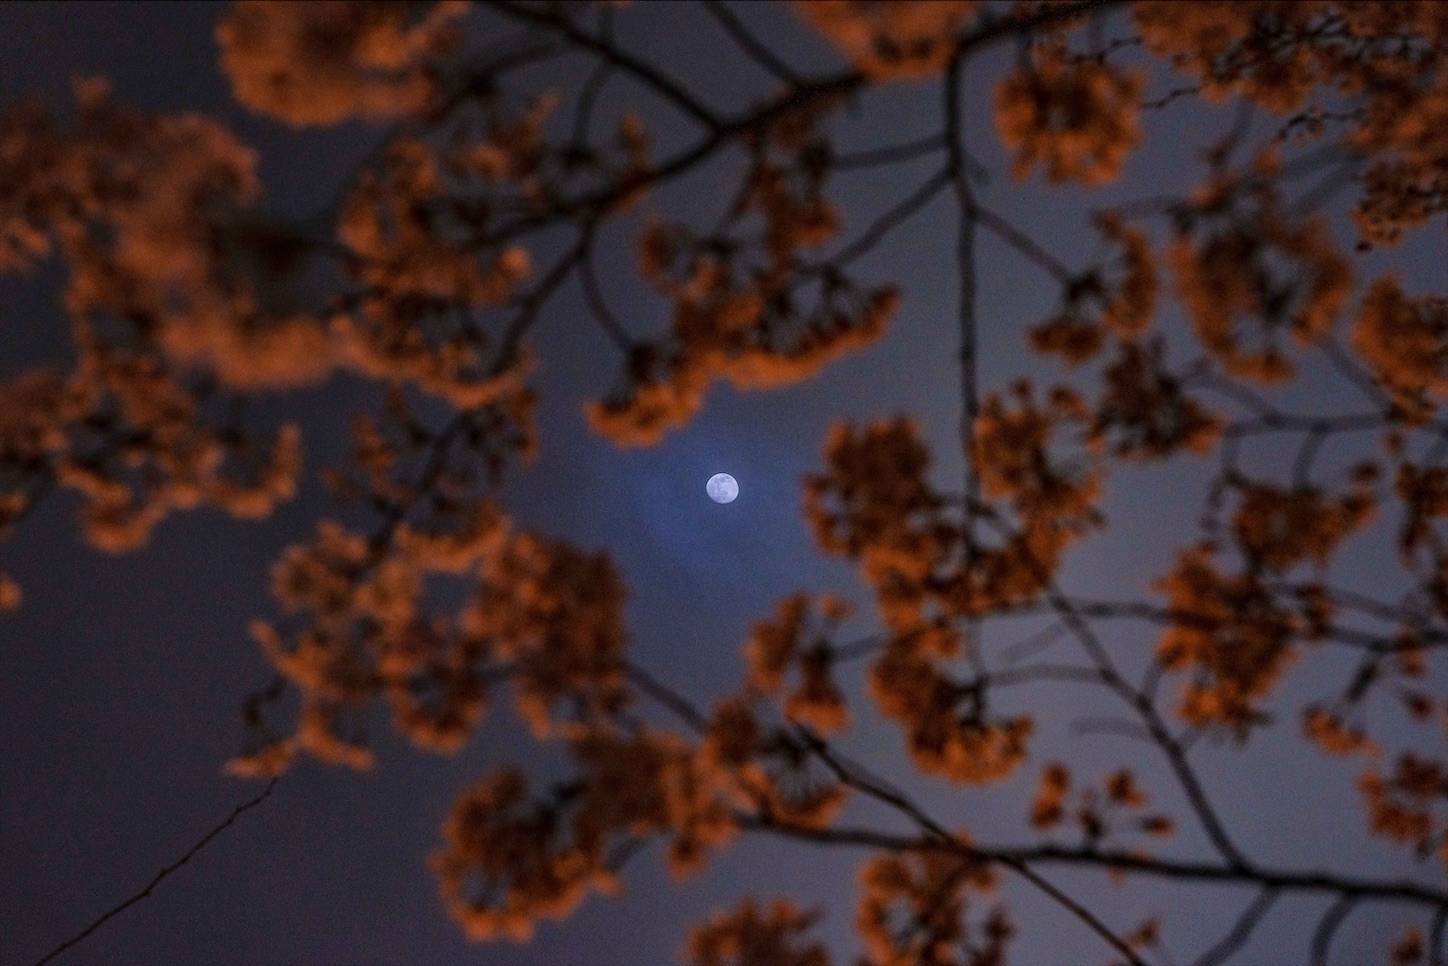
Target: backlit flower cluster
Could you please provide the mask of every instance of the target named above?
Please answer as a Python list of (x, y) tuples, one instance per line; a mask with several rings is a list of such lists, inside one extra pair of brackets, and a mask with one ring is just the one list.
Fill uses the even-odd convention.
[(1448, 396), (1448, 299), (1436, 296), (1408, 297), (1394, 277), (1376, 280), (1364, 296), (1352, 332), (1353, 346), (1381, 384), (1389, 389), (1405, 410), (1417, 416), (1436, 409)]
[(1211, 410), (1186, 392), (1180, 379), (1173, 375), (1164, 362), (1164, 345), (1156, 341), (1120, 341), (1117, 356), (1101, 372), (1103, 392), (1094, 409), (1090, 436), (1093, 447), (1110, 451), (1115, 457), (1131, 460), (1163, 459), (1181, 451), (1202, 454), (1212, 449), (1220, 436), (1221, 421)]
[(1329, 496), (1317, 488), (1304, 486), (1287, 489), (1261, 484), (1246, 484), (1242, 488), (1240, 501), (1232, 522), (1234, 535), (1249, 564), (1277, 572), (1287, 571), (1302, 561), (1313, 561), (1321, 568), (1326, 565), (1341, 542), (1368, 521), (1375, 507), (1373, 495), (1361, 485), (1341, 496)]
[[(899, 296), (893, 285), (864, 289), (831, 263), (808, 265), (804, 255), (834, 238), (840, 229), (837, 211), (824, 194), (829, 144), (816, 132), (814, 117), (800, 113), (772, 126), (752, 145), (753, 160), (723, 229), (703, 234), (685, 224), (653, 221), (638, 242), (641, 274), (673, 304), (669, 336), (632, 347), (622, 390), (588, 405), (587, 416), (596, 430), (623, 445), (650, 445), (693, 418), (710, 386), (721, 378), (746, 391), (773, 388), (805, 380), (839, 357), (878, 341), (897, 308)], [(803, 288), (817, 290), (811, 305)]]
[(257, 519), (294, 495), (300, 460), (300, 435), (295, 426), (285, 426), (270, 434), (226, 428), (201, 398), (151, 356), (118, 350), (98, 350), (85, 355), (74, 372), (64, 377), (42, 370), (33, 371), (0, 388), (0, 535), (27, 513), (36, 497), (52, 484), (82, 495), (81, 520), (88, 542), (100, 549), (116, 553), (142, 546), (155, 526), (171, 512), (206, 505), (222, 508), (238, 518)]
[[(879, 855), (867, 861), (860, 871), (860, 894), (856, 914), (856, 927), (867, 948), (863, 962), (872, 966), (911, 966), (918, 963), (933, 966), (1003, 966), (1007, 946), (1016, 929), (1002, 907), (997, 904), (976, 922), (971, 922), (970, 900), (994, 894), (997, 880), (991, 871), (966, 856), (943, 851), (898, 855)], [(961, 843), (968, 848), (970, 838), (960, 835)]]
[(1210, 547), (1201, 546), (1181, 552), (1173, 569), (1158, 581), (1157, 587), (1166, 598), (1172, 622), (1157, 643), (1158, 659), (1165, 669), (1187, 673), (1178, 710), (1191, 723), (1227, 725), (1240, 734), (1263, 721), (1261, 707), (1297, 651), (1297, 641), (1315, 636), (1323, 616), (1312, 598), (1294, 602), (1274, 593), (1258, 572), (1230, 573), (1220, 568)]
[(1039, 352), (1058, 355), (1071, 364), (1078, 364), (1094, 358), (1112, 337), (1125, 341), (1133, 341), (1148, 329), (1156, 312), (1159, 290), (1158, 273), (1148, 234), (1111, 212), (1106, 212), (1095, 218), (1095, 225), (1106, 243), (1120, 251), (1118, 256), (1099, 268), (1072, 279), (1065, 287), (1063, 307), (1056, 315), (1031, 330), (1031, 344)]
[(1140, 140), (1139, 110), (1144, 77), (1095, 59), (1073, 57), (1062, 48), (1051, 46), (1035, 51), (1029, 61), (1008, 74), (995, 91), (995, 126), (1002, 141), (1013, 153), (1012, 172), (1018, 180), (1027, 177), (1038, 164), (1049, 182), (1075, 181), (1093, 186), (1115, 181), (1127, 156)]
[(796, 670), (799, 682), (786, 699), (783, 708), (786, 715), (825, 733), (846, 727), (850, 719), (843, 695), (833, 676), (832, 667), (835, 657), (828, 635), (833, 626), (849, 614), (849, 608), (842, 600), (828, 597), (820, 602), (822, 621), (811, 620), (811, 603), (805, 595), (795, 595), (780, 602), (772, 618), (757, 622), (745, 646), (745, 657), (750, 669), (749, 686), (764, 694), (777, 694), (784, 686), (786, 674), (792, 669)]
[(1295, 219), (1283, 212), (1272, 192), (1240, 191), (1229, 178), (1204, 187), (1192, 208), (1181, 215), (1177, 240), (1169, 248), (1169, 259), (1176, 276), (1176, 289), (1204, 348), (1219, 360), (1228, 373), (1266, 383), (1281, 383), (1296, 372), (1283, 342), (1286, 335), (1301, 345), (1312, 345), (1327, 335), (1348, 298), (1352, 287), (1351, 267), (1330, 241), (1325, 225), (1317, 218)]
[(245, 0), (234, 5), (216, 28), (221, 66), (231, 80), (236, 97), (249, 108), (298, 126), (331, 124), (356, 118), (375, 120), (403, 115), (424, 107), (434, 93), (435, 82), (429, 61), (452, 51), (459, 37), (453, 21), (467, 12), (467, 0), (414, 4), (325, 0), (300, 4)]
[(437, 153), (421, 140), (394, 143), (379, 171), (366, 172), (348, 199), (339, 226), (339, 238), (348, 248), (352, 273), (360, 289), (355, 311), (334, 317), (332, 327), (350, 361), (370, 376), (411, 381), (462, 408), (476, 408), (518, 390), (521, 358), (497, 358), (491, 337), (478, 325), (477, 313), (504, 304), (531, 270), (527, 251), (513, 246), (482, 257), (460, 238), (439, 206), (448, 204), (448, 189)]
[[(483, 717), (488, 684), (505, 678), (512, 683), (517, 711), (542, 735), (565, 733), (622, 709), (625, 699), (620, 676), (625, 640), (622, 622), (623, 586), (607, 559), (512, 527), (492, 503), (472, 503), (453, 513), (448, 531), (402, 523), (384, 543), (328, 522), (321, 525), (313, 542), (291, 547), (274, 566), (273, 589), (288, 615), (281, 624), (255, 621), (252, 632), (277, 671), (297, 689), (301, 705), (295, 734), (285, 739), (267, 734), (255, 750), (232, 763), (232, 771), (267, 774), (284, 768), (298, 751), (359, 769), (372, 765), (372, 751), (353, 734), (359, 717), (377, 699), (388, 703), (396, 727), (419, 746), (449, 753), (460, 747)], [(430, 615), (423, 607), (429, 576), (467, 577), (472, 593), (455, 615)]]
[(287, 295), (288, 280), (310, 252), (310, 243), (282, 225), (266, 223), (249, 210), (259, 195), (255, 155), (215, 121), (194, 115), (153, 117), (123, 107), (110, 98), (105, 82), (90, 80), (76, 84), (77, 113), (72, 130), (62, 130), (39, 108), (21, 107), (0, 118), (0, 271), (25, 271), (50, 254), (59, 255), (69, 270), (65, 302), (81, 350), (105, 344), (161, 351), (181, 366), (206, 370), (228, 385), (245, 389), (313, 383), (330, 371), (331, 355), (323, 328), (298, 300)]
[(822, 550), (858, 560), (890, 634), (885, 648), (870, 670), (870, 689), (880, 710), (903, 726), (912, 755), (923, 770), (963, 782), (989, 782), (1005, 776), (1024, 758), (1032, 723), (1025, 717), (996, 718), (986, 714), (979, 695), (950, 677), (942, 662), (959, 656), (962, 644), (954, 624), (962, 618), (1030, 601), (1040, 594), (1059, 561), (1059, 554), (1091, 519), (1094, 480), (1052, 470), (1042, 458), (1051, 416), (1031, 408), (1016, 413), (994, 397), (982, 417), (978, 446), (989, 469), (985, 495), (1006, 500), (1022, 521), (1018, 529), (994, 539), (978, 538), (925, 479), (931, 458), (910, 421), (902, 419), (862, 427), (837, 426), (826, 445), (827, 470), (806, 480), (806, 509)]
[[(671, 734), (644, 728), (627, 733), (596, 727), (567, 739), (574, 769), (569, 779), (553, 786), (547, 794), (530, 799), (527, 780), (516, 769), (506, 769), (475, 785), (456, 802), (444, 827), (444, 843), (431, 860), (450, 911), (473, 939), (528, 939), (539, 920), (564, 916), (592, 892), (616, 891), (615, 865), (627, 852), (653, 837), (667, 838), (669, 868), (680, 877), (697, 870), (711, 853), (736, 835), (735, 808), (763, 807), (778, 820), (794, 822), (798, 817), (776, 811), (758, 797), (762, 772), (745, 763), (755, 752), (753, 741), (732, 742), (723, 730), (700, 744), (690, 744)], [(772, 913), (773, 926), (744, 917), (719, 920), (697, 932), (690, 948), (707, 962), (757, 962), (739, 949), (740, 930), (749, 929), (750, 942), (769, 942), (765, 949), (782, 951), (792, 945), (785, 940), (808, 922), (791, 919), (799, 928), (788, 927)]]
[(1432, 856), (1448, 867), (1448, 769), (1443, 763), (1411, 752), (1399, 755), (1392, 770), (1385, 774), (1374, 768), (1365, 773), (1358, 784), (1366, 801), (1370, 827), (1375, 834), (1413, 847), (1420, 856)]
[(1074, 826), (1086, 844), (1092, 845), (1129, 832), (1155, 837), (1169, 837), (1175, 829), (1171, 819), (1163, 814), (1142, 813), (1149, 803), (1149, 798), (1129, 769), (1120, 769), (1107, 774), (1098, 786), (1088, 785), (1073, 792), (1071, 771), (1061, 762), (1049, 762), (1043, 767), (1040, 780), (1031, 804), (1030, 821), (1032, 827), (1043, 831), (1057, 828), (1064, 824)]
[(1443, 533), (1442, 523), (1448, 516), (1448, 467), (1405, 461), (1400, 465), (1394, 484), (1395, 493), (1403, 506), (1398, 541), (1400, 556), (1405, 567), (1419, 573), (1432, 604), (1440, 614), (1448, 615), (1448, 537)]
[[(1357, 217), (1361, 236), (1371, 244), (1394, 243), (1403, 232), (1448, 209), (1448, 182), (1443, 173), (1448, 156), (1448, 128), (1443, 123), (1448, 107), (1448, 20), (1439, 4), (1326, 2), (1267, 4), (1222, 2), (1180, 3), (1152, 0), (1132, 4), (1133, 19), (1150, 51), (1165, 58), (1200, 84), (1203, 96), (1220, 101), (1238, 94), (1280, 115), (1292, 114), (1313, 134), (1343, 128), (1345, 142), (1367, 159)], [(1339, 110), (1345, 99), (1351, 110)]]
[(692, 966), (828, 966), (831, 961), (823, 944), (808, 940), (805, 935), (817, 918), (816, 914), (799, 909), (789, 899), (774, 899), (766, 907), (752, 899), (745, 899), (737, 907), (717, 913), (692, 930), (683, 960)]
[(872, 77), (881, 81), (923, 79), (941, 72), (955, 50), (957, 32), (973, 18), (977, 5), (976, 0), (899, 0), (883, 3), (872, 0), (803, 0), (795, 3), (795, 9), (811, 24), (845, 53), (852, 63)]

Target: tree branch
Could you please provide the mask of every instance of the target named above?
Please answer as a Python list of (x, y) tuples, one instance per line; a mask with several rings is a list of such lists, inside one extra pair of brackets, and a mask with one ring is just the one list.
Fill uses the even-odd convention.
[(106, 912), (81, 931), (63, 942), (35, 962), (35, 966), (44, 966), (91, 935), (111, 919), (148, 897), (161, 882), (187, 863), (247, 811), (259, 805), (269, 797), (280, 779), (274, 777), (257, 796), (235, 807), (227, 818), (213, 828), (174, 862), (160, 870), (142, 889)]
[(586, 49), (629, 74), (707, 128), (717, 130), (721, 125), (720, 118), (676, 81), (651, 64), (634, 56), (610, 41), (590, 34), (563, 16), (511, 0), (487, 0), (488, 7), (504, 16), (558, 33), (577, 46)]
[(1263, 919), (1274, 903), (1279, 893), (1275, 888), (1267, 887), (1261, 890), (1245, 910), (1241, 913), (1228, 934), (1221, 939), (1196, 960), (1194, 966), (1216, 966), (1226, 962), (1248, 939), (1258, 923)]

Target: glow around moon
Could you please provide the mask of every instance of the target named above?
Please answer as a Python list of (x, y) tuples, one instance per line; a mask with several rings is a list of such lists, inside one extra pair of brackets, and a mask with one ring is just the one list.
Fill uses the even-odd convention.
[(726, 473), (719, 473), (712, 476), (706, 483), (706, 491), (709, 497), (717, 503), (724, 504), (732, 502), (737, 498), (739, 491), (738, 483), (732, 476)]

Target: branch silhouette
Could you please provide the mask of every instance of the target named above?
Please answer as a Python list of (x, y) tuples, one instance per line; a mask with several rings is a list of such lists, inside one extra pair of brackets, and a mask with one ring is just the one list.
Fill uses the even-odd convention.
[(104, 913), (84, 928), (35, 961), (35, 966), (41, 966), (52, 961), (93, 934), (107, 922), (132, 906), (151, 896), (156, 887), (164, 880), (189, 862), (211, 842), (237, 821), (240, 816), (264, 802), (271, 794), (281, 778), (277, 777), (270, 780), (260, 793), (236, 806), (229, 815), (209, 831), (176, 860), (158, 871), (143, 888)]

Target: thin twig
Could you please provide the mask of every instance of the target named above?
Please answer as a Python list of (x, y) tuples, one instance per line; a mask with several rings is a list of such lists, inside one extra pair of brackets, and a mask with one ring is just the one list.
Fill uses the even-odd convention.
[(837, 171), (852, 170), (905, 162), (932, 155), (945, 149), (946, 141), (942, 134), (936, 133), (931, 135), (894, 145), (854, 152), (842, 152), (833, 158), (833, 168)]
[(1350, 892), (1343, 894), (1327, 909), (1314, 932), (1310, 949), (1310, 966), (1327, 966), (1328, 956), (1333, 938), (1344, 920), (1358, 900), (1356, 895)]
[(1227, 962), (1245, 943), (1257, 925), (1271, 908), (1279, 894), (1276, 889), (1268, 887), (1260, 891), (1249, 906), (1241, 913), (1226, 936), (1221, 939), (1196, 960), (1194, 966), (1218, 966)]
[(141, 890), (112, 908), (78, 933), (66, 940), (35, 962), (35, 966), (43, 966), (88, 937), (108, 921), (151, 895), (155, 888), (170, 875), (186, 864), (212, 841), (229, 827), (244, 813), (260, 804), (269, 797), (280, 778), (272, 779), (261, 793), (249, 800), (235, 807), (227, 818), (213, 828), (174, 862), (160, 870)]
[(661, 682), (645, 669), (631, 662), (623, 664), (623, 674), (644, 692), (680, 718), (694, 731), (702, 733), (709, 731), (709, 722), (707, 716), (681, 695)]
[(678, 82), (651, 64), (634, 56), (607, 39), (591, 34), (564, 16), (509, 0), (488, 0), (488, 7), (512, 19), (542, 27), (560, 34), (575, 45), (588, 50), (626, 72), (707, 128), (717, 130), (723, 125), (718, 116)]
[(703, 6), (706, 12), (714, 17), (744, 51), (757, 63), (784, 83), (794, 85), (799, 83), (799, 76), (752, 33), (722, 0), (705, 0)]
[[(974, 450), (974, 441), (980, 412), (977, 347), (977, 272), (975, 242), (977, 207), (966, 159), (960, 91), (966, 53), (959, 49), (949, 62), (944, 81), (944, 121), (947, 155), (947, 171), (957, 202), (956, 260), (957, 264), (960, 388), (962, 403), (959, 432), (967, 503), (964, 528), (967, 566), (973, 561), (976, 547), (974, 507), (980, 497), (980, 478)], [(971, 643), (967, 653), (978, 674), (983, 670), (980, 650)], [(966, 635), (973, 639), (977, 637), (978, 621), (972, 620), (966, 624)]]
[[(905, 795), (879, 779), (874, 778), (860, 768), (830, 749), (824, 740), (807, 728), (797, 725), (796, 733), (836, 777), (840, 782), (892, 807), (915, 822), (922, 830), (938, 841), (949, 843), (959, 840)], [(1117, 936), (1089, 910), (1031, 869), (1024, 860), (1016, 857), (1004, 857), (996, 860), (1014, 871), (1078, 918), (1124, 956), (1132, 966), (1145, 966), (1124, 941)]]
[(874, 248), (890, 233), (927, 205), (948, 183), (948, 176), (943, 172), (938, 172), (889, 209), (863, 230), (856, 239), (843, 247), (824, 264), (815, 268), (816, 272), (825, 268), (839, 269), (859, 258)]
[(1052, 898), (1063, 907), (1070, 911), (1100, 937), (1125, 957), (1127, 962), (1133, 966), (1145, 966), (1144, 961), (1121, 938), (1116, 935), (1094, 914), (1077, 901), (1023, 863), (1006, 861), (1002, 863), (1020, 875), (1037, 888)]
[(582, 291), (593, 316), (600, 326), (621, 351), (628, 353), (633, 349), (635, 342), (622, 323), (608, 306), (595, 271), (591, 247), (584, 254), (579, 265), (579, 280)]
[(985, 864), (1012, 861), (1110, 870), (1175, 881), (1230, 884), (1297, 892), (1405, 902), (1437, 910), (1448, 905), (1448, 893), (1413, 881), (1368, 879), (1320, 871), (1293, 871), (1260, 866), (1241, 868), (1222, 863), (1177, 860), (1161, 856), (1145, 856), (1129, 850), (1105, 850), (1095, 847), (1068, 847), (1052, 844), (1029, 846), (994, 846), (984, 843), (943, 842), (934, 836), (911, 836), (868, 827), (834, 826), (824, 828), (783, 823), (777, 818), (739, 814), (736, 818), (742, 828), (783, 835), (802, 841), (833, 845), (849, 845), (896, 852), (931, 852), (970, 856)]
[(1073, 279), (1072, 273), (1063, 263), (1048, 252), (1034, 240), (996, 213), (977, 203), (973, 203), (973, 213), (980, 223), (1063, 284), (1069, 284)]

